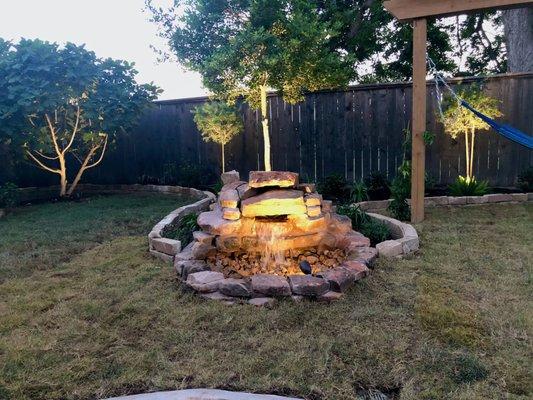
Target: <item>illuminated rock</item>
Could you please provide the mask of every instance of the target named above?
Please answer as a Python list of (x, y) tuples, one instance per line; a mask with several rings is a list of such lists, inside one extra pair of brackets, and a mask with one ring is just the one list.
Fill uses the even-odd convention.
[(201, 213), (198, 218), (197, 222), (201, 229), (211, 234), (216, 235), (231, 235), (231, 234), (239, 231), (241, 226), (240, 220), (233, 221), (225, 220), (222, 215), (222, 210), (218, 209), (214, 209), (216, 210)]
[(312, 193), (304, 196), (304, 201), (307, 207), (315, 206), (321, 206), (322, 200), (322, 196), (316, 193)]
[(274, 216), (306, 214), (307, 209), (304, 202), (302, 192), (294, 190), (271, 190), (260, 195), (249, 198), (241, 202), (241, 211), (243, 216), (248, 218)]
[(214, 237), (215, 236), (208, 233), (201, 231), (197, 231), (193, 232), (193, 237), (195, 241), (202, 243), (212, 245), (213, 243)]
[(231, 208), (227, 207), (222, 209), (222, 217), (227, 220), (232, 220), (232, 221), (240, 219), (241, 215), (240, 209), (238, 208)]
[(314, 193), (316, 190), (316, 185), (313, 183), (301, 183), (296, 186), (297, 190), (301, 190), (305, 193)]
[(333, 207), (332, 202), (331, 200), (322, 200), (322, 209), (324, 213), (328, 213), (332, 212)]
[(219, 202), (222, 207), (225, 208), (237, 208), (240, 200), (237, 190), (231, 189), (220, 192), (219, 198)]
[(307, 206), (307, 210), (306, 212), (309, 217), (317, 217), (321, 215), (321, 207), (319, 206)]
[(251, 171), (249, 177), (249, 186), (253, 188), (272, 187), (289, 188), (295, 187), (298, 183), (298, 174), (296, 173), (284, 171)]

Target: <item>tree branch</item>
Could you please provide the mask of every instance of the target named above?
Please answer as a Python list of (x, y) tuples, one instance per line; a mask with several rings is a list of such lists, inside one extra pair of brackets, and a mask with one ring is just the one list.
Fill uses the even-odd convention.
[(36, 164), (43, 169), (50, 172), (60, 174), (60, 170), (51, 168), (47, 166), (43, 163), (30, 152), (32, 151), (26, 150), (26, 152)]
[(45, 114), (45, 118), (49, 127), (53, 143), (55, 150), (58, 156), (60, 156), (62, 153), (57, 142), (57, 140), (54, 127), (48, 115), (49, 114)]
[[(108, 135), (106, 135), (103, 143), (103, 147), (99, 158), (97, 161), (92, 164), (85, 167), (84, 170), (92, 168), (98, 165), (103, 159), (105, 153), (108, 140)], [(101, 144), (94, 148), (94, 152), (92, 153), (94, 153), (102, 146)]]
[(76, 120), (73, 130), (71, 138), (69, 142), (65, 148), (63, 150), (63, 154), (65, 154), (69, 149), (72, 145), (74, 141), (78, 128), (79, 121), (80, 117), (80, 109), (79, 105), (77, 105)]
[(59, 156), (55, 157), (53, 157), (47, 156), (40, 152), (36, 150), (34, 150), (35, 153), (40, 156), (46, 159), (51, 160), (55, 160), (59, 158)]

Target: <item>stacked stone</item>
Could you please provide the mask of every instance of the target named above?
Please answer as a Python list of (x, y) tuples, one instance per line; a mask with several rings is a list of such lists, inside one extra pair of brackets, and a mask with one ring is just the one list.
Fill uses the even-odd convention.
[[(199, 214), (198, 223), (202, 231), (194, 232), (194, 239), (175, 259), (175, 267), (179, 277), (189, 287), (206, 297), (231, 302), (244, 299), (254, 305), (268, 305), (277, 297), (291, 296), (296, 300), (306, 296), (323, 301), (335, 300), (355, 282), (368, 274), (368, 267), (377, 256), (376, 250), (370, 247), (370, 240), (352, 229), (351, 221), (348, 217), (335, 214), (331, 202), (324, 200), (317, 192), (314, 184), (299, 183), (298, 174), (289, 172), (251, 172), (247, 182), (241, 181), (238, 172), (232, 171), (222, 175), (223, 187), (212, 210)], [(305, 260), (312, 264), (313, 274), (303, 275), (293, 267), (279, 273), (274, 267), (257, 270), (252, 265), (264, 249), (265, 240), (260, 231), (262, 227), (268, 232), (274, 226), (281, 227), (282, 235), (275, 238), (276, 249), (296, 258), (297, 262)], [(228, 263), (238, 265), (234, 274), (217, 265), (218, 261), (226, 267)]]
[[(250, 218), (286, 215), (306, 215), (312, 218), (319, 218), (322, 214), (324, 202), (321, 195), (316, 192), (314, 184), (299, 183), (298, 173), (273, 171), (269, 172), (255, 171), (251, 172), (248, 182), (241, 181), (237, 170), (222, 174), (223, 187), (219, 195), (218, 203), (222, 211), (222, 217), (227, 220), (234, 221), (244, 217)], [(331, 202), (326, 202), (326, 208), (331, 211)]]

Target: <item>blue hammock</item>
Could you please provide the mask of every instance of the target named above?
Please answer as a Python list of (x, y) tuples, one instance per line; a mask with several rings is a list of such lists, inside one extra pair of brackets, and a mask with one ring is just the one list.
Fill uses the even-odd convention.
[(432, 59), (428, 57), (430, 68), (434, 74), (435, 78), (437, 100), (441, 116), (443, 116), (442, 105), (442, 99), (443, 97), (440, 89), (440, 85), (443, 85), (462, 106), (469, 110), (485, 122), (498, 133), (506, 138), (526, 147), (533, 150), (533, 137), (517, 129), (505, 124), (501, 124), (492, 119), (473, 108), (470, 104), (458, 96), (446, 81), (442, 75), (438, 72), (435, 64)]
[(478, 111), (473, 108), (470, 104), (463, 100), (461, 100), (461, 105), (473, 113), (485, 122), (491, 127), (498, 133), (510, 140), (529, 148), (529, 149), (533, 149), (533, 137), (523, 132), (508, 125), (500, 124)]

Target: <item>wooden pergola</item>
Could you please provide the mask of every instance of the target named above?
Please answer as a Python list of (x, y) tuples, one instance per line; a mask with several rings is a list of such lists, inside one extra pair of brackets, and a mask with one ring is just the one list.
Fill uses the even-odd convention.
[(400, 21), (413, 23), (413, 98), (412, 131), (411, 216), (412, 222), (416, 223), (424, 220), (425, 166), (425, 146), (423, 138), (423, 134), (426, 129), (426, 80), (427, 72), (426, 68), (427, 46), (427, 18), (437, 18), (470, 13), (491, 9), (500, 9), (521, 8), (533, 5), (533, 0), (389, 0), (384, 2), (384, 7)]

